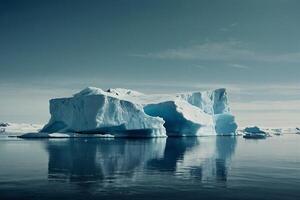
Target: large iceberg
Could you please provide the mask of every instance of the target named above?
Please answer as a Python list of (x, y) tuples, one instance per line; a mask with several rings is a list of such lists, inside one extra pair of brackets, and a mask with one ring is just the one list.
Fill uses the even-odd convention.
[(135, 137), (153, 137), (176, 136), (192, 136), (215, 135), (234, 135), (237, 127), (234, 117), (230, 112), (227, 99), (227, 94), (225, 89), (219, 89), (211, 91), (199, 92), (194, 92), (179, 94), (160, 94), (148, 95), (135, 91), (121, 88), (109, 89), (105, 91), (94, 87), (89, 87), (72, 96), (74, 97), (53, 99), (50, 100), (50, 110), (51, 118), (49, 122), (40, 132), (52, 133), (57, 132), (64, 133), (68, 132), (87, 133), (95, 133), (108, 134), (116, 136)]
[(164, 126), (164, 120), (158, 117), (153, 117), (146, 114), (141, 106), (132, 102), (118, 98), (116, 94), (102, 91), (101, 89), (89, 87), (74, 95), (73, 97), (69, 98), (54, 99), (50, 100), (50, 108), (51, 118), (49, 123), (43, 128), (42, 132), (68, 132), (91, 133), (113, 133), (114, 135), (139, 136), (150, 136), (152, 137), (165, 136), (166, 132)]

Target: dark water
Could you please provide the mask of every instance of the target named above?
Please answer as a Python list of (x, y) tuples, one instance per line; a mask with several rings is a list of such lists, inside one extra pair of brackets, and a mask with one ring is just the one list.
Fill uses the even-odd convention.
[(29, 140), (1, 137), (0, 142), (0, 199), (65, 199), (185, 199), (300, 199), (300, 135), (287, 135), (283, 136), (276, 136), (262, 140), (246, 140), (241, 137), (217, 137), (146, 139), (39, 139)]

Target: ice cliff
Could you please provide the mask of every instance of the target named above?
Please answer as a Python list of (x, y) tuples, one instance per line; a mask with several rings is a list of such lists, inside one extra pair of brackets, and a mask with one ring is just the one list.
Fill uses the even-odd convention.
[(41, 131), (50, 133), (57, 132), (99, 133), (130, 137), (153, 137), (176, 136), (226, 135), (231, 135), (235, 133), (237, 127), (234, 117), (230, 112), (227, 99), (227, 94), (225, 89), (219, 89), (211, 91), (186, 93), (180, 94), (160, 94), (148, 95), (135, 91), (121, 88), (109, 89), (106, 91), (93, 87), (89, 87), (68, 98), (50, 99), (50, 110), (51, 118), (49, 122)]

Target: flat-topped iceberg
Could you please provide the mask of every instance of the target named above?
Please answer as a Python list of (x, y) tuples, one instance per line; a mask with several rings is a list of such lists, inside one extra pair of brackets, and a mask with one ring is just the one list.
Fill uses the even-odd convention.
[(91, 133), (113, 133), (114, 135), (139, 136), (154, 137), (165, 136), (166, 132), (164, 126), (164, 120), (158, 117), (153, 117), (146, 114), (141, 106), (132, 102), (118, 98), (117, 95), (108, 93), (96, 88), (87, 88), (70, 98), (54, 99), (50, 100), (50, 108), (51, 118), (49, 123), (43, 128), (42, 132), (68, 132)]
[(228, 104), (226, 89), (219, 89), (211, 91), (199, 92), (194, 92), (179, 94), (160, 94), (148, 95), (135, 91), (121, 88), (109, 89), (106, 91), (93, 87), (89, 87), (68, 98), (50, 99), (50, 110), (51, 118), (49, 122), (40, 132), (52, 133), (56, 132), (63, 133), (69, 132), (84, 133), (93, 133), (108, 134), (116, 136), (135, 137), (149, 137), (182, 136), (223, 135), (231, 135), (235, 133), (237, 127), (234, 117), (231, 113)]

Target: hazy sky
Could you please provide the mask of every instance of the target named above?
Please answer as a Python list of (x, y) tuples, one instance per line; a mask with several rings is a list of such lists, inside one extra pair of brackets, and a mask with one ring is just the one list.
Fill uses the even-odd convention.
[(105, 89), (109, 87), (124, 87), (147, 92), (173, 92), (222, 87), (228, 88), (232, 109), (241, 125), (254, 124), (269, 126), (293, 126), (300, 125), (300, 4), (300, 0), (147, 0), (85, 0), (80, 1), (72, 0), (25, 0), (0, 0), (0, 121), (44, 123), (48, 120), (48, 98), (67, 96), (87, 86), (95, 86)]

